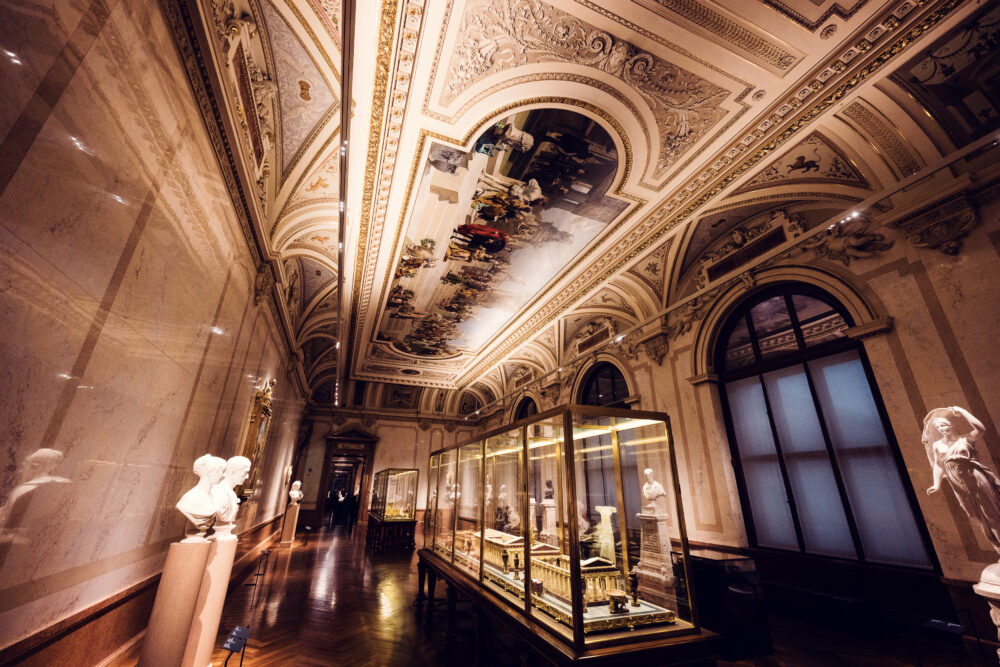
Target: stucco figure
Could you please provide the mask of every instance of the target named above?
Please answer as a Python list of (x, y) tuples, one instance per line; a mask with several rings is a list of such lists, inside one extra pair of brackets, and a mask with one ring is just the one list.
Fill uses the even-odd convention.
[(933, 472), (933, 485), (926, 490), (929, 495), (939, 491), (944, 480), (948, 481), (960, 505), (972, 521), (979, 526), (995, 550), (1000, 554), (1000, 478), (980, 461), (974, 445), (985, 432), (984, 424), (963, 408), (954, 406), (932, 410), (925, 418), (922, 438)]

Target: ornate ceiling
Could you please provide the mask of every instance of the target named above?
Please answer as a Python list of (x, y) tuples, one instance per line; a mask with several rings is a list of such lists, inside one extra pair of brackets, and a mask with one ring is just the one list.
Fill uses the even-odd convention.
[[(707, 289), (739, 273), (731, 252), (757, 237), (778, 245), (918, 170), (980, 131), (940, 95), (952, 74), (931, 74), (953, 34), (975, 42), (992, 23), (996, 4), (937, 0), (749, 0), (737, 4), (704, 0), (374, 0), (343, 9), (340, 0), (200, 0), (201, 38), (245, 190), (257, 193), (250, 203), (265, 276), (308, 388), (317, 403), (370, 404), (359, 392), (373, 383), (389, 383), (381, 406), (451, 413), (468, 412), (543, 376), (623, 331), (640, 343), (671, 335)], [(996, 90), (959, 103), (973, 118), (995, 114)], [(968, 72), (975, 58), (949, 55), (952, 71)], [(937, 125), (930, 112), (945, 108), (952, 121)]]

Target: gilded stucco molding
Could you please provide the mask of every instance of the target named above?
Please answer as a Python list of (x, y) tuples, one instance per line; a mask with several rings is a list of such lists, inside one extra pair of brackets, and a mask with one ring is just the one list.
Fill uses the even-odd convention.
[(285, 216), (291, 213), (298, 207), (299, 203), (294, 201), (295, 197), (299, 192), (304, 182), (311, 174), (321, 156), (325, 155), (331, 145), (340, 135), (339, 125), (323, 144), (320, 150), (316, 151), (296, 181), (285, 200), (284, 204), (274, 220), (269, 236), (271, 241), (274, 242), (281, 221)]
[[(584, 296), (647, 250), (672, 229), (691, 217), (696, 211), (794, 136), (799, 131), (850, 93), (902, 53), (916, 40), (939, 23), (961, 4), (963, 0), (947, 0), (927, 12), (917, 20), (900, 36), (843, 80), (826, 96), (791, 121), (767, 141), (695, 197), (693, 192), (686, 193), (693, 199), (681, 209), (678, 201), (671, 201), (645, 218), (627, 238), (610, 249), (527, 320), (516, 326), (514, 330), (504, 330), (493, 340), (501, 340), (463, 374), (457, 383), (461, 384), (491, 368), (511, 350), (549, 324), (552, 319), (569, 310)], [(900, 3), (882, 25), (886, 28), (877, 36), (882, 37), (896, 30), (900, 24), (897, 14), (903, 6), (913, 3)], [(742, 150), (731, 150), (734, 157), (748, 151), (750, 145), (762, 141), (762, 133), (744, 142)], [(847, 60), (854, 60), (856, 53)], [(801, 108), (801, 103), (792, 108)]]
[(677, 18), (701, 31), (721, 40), (742, 56), (773, 71), (786, 72), (801, 59), (788, 50), (719, 12), (695, 0), (645, 0), (639, 2), (659, 14), (670, 17), (673, 21)]
[[(393, 58), (399, 0), (386, 0), (382, 3), (376, 54), (376, 63), (371, 112), (369, 139), (366, 154), (366, 164), (360, 215), (358, 238), (366, 252), (358, 252), (355, 263), (350, 322), (354, 331), (353, 341), (363, 340), (358, 336), (362, 322), (359, 305), (362, 299), (362, 285), (368, 283), (373, 275), (380, 239), (369, 237), (374, 233), (382, 234), (380, 227), (372, 224), (373, 197), (378, 169), (381, 163), (379, 155), (382, 148), (383, 129), (390, 78), (390, 64), (394, 63), (398, 67), (397, 59)], [(402, 82), (404, 89), (396, 99), (398, 114), (394, 122), (401, 123), (408, 98), (410, 77), (413, 61), (411, 57), (405, 78)], [(385, 182), (385, 188), (391, 183), (391, 171)], [(409, 42), (415, 54), (416, 39)]]
[(876, 152), (884, 152), (891, 160), (904, 178), (920, 170), (921, 166), (911, 152), (904, 143), (899, 131), (889, 125), (866, 105), (859, 100), (848, 105), (841, 113), (864, 131), (875, 144)]
[(448, 104), (483, 79), (522, 66), (550, 62), (570, 63), (595, 68), (617, 79), (637, 92), (649, 106), (658, 128), (660, 152), (656, 160), (658, 174), (671, 166), (723, 119), (726, 113), (720, 104), (733, 93), (597, 27), (539, 0), (488, 0), (467, 7), (458, 29), (458, 37), (443, 84), (439, 100), (442, 105)]
[(835, 2), (817, 19), (811, 20), (796, 11), (780, 0), (763, 0), (764, 3), (787, 17), (799, 25), (811, 31), (815, 31), (832, 16), (836, 16), (846, 21), (867, 4), (867, 0), (856, 0), (854, 6), (848, 9)]

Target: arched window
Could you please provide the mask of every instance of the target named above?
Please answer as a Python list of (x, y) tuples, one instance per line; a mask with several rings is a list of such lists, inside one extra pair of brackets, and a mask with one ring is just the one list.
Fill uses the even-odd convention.
[(628, 408), (625, 400), (628, 396), (628, 388), (624, 377), (619, 369), (611, 363), (603, 362), (596, 365), (589, 371), (583, 384), (580, 395), (580, 402), (585, 405)]
[(514, 421), (517, 421), (538, 414), (538, 409), (537, 405), (533, 399), (529, 397), (525, 397), (518, 405), (515, 411)]
[(845, 333), (853, 323), (848, 313), (826, 293), (804, 285), (782, 285), (755, 295), (730, 316), (720, 334), (716, 365), (722, 391), (726, 422), (740, 489), (748, 535), (753, 546), (874, 563), (930, 569), (934, 566), (929, 541), (911, 489), (901, 473), (904, 469), (862, 346)]

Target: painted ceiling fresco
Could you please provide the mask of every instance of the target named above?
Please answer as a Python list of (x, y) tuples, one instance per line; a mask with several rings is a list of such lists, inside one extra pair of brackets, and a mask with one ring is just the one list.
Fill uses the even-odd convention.
[(471, 150), (463, 151), (437, 143), (431, 146), (419, 186), (414, 214), (405, 232), (404, 251), (395, 268), (377, 340), (390, 343), (397, 351), (420, 356), (443, 356), (479, 349), (578, 253), (626, 208), (626, 203), (607, 194), (618, 169), (618, 156), (609, 134), (593, 120), (571, 111), (545, 109), (529, 111), (500, 120), (480, 135)]

